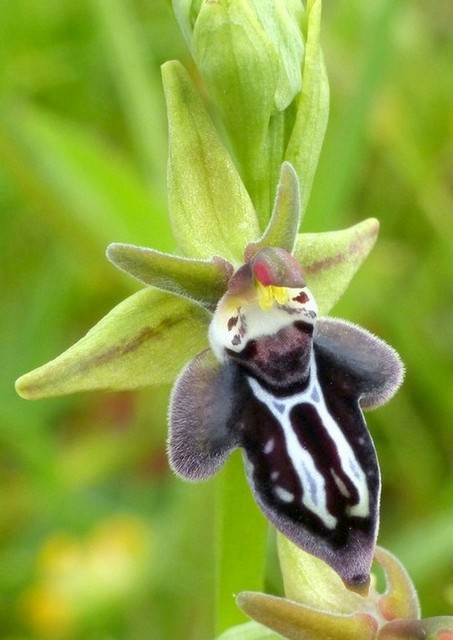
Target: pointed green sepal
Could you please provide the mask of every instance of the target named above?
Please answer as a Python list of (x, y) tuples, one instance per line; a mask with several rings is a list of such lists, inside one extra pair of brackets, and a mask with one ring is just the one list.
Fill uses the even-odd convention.
[(298, 234), (294, 254), (302, 266), (307, 282), (317, 301), (320, 315), (326, 315), (345, 291), (352, 278), (365, 259), (375, 243), (380, 225), (376, 219), (371, 218), (344, 230), (330, 232)]
[(297, 234), (300, 224), (300, 206), (299, 187), (297, 175), (294, 169), (290, 163), (285, 162), (282, 166), (273, 212), (268, 225), (262, 236), (259, 240), (248, 245), (244, 253), (244, 258), (245, 262), (249, 262), (258, 251), (267, 247), (278, 247), (283, 249), (289, 253), (293, 252)]
[(114, 265), (146, 284), (192, 300), (204, 306), (210, 310), (214, 309), (218, 301), (227, 290), (229, 280), (233, 272), (233, 266), (221, 258), (215, 257), (210, 260), (198, 260), (180, 257), (162, 253), (152, 249), (128, 244), (114, 243), (107, 248), (107, 257)]
[(285, 159), (293, 164), (300, 180), (301, 196), (301, 210), (305, 211), (309, 196), (323, 141), (327, 125), (329, 109), (329, 86), (321, 49), (320, 42), (321, 0), (308, 0), (306, 10), (307, 26), (305, 40), (305, 54), (303, 66), (303, 86), (298, 101), (296, 118), (285, 154)]
[(237, 601), (240, 608), (253, 619), (280, 634), (289, 640), (326, 640), (326, 638), (335, 638), (335, 640), (371, 640), (375, 638), (378, 625), (377, 620), (367, 613), (356, 613), (352, 615), (346, 615), (332, 614), (311, 608), (286, 599), (255, 592), (243, 592), (238, 595)]
[(323, 561), (297, 547), (282, 535), (278, 533), (278, 550), (286, 597), (303, 605), (333, 613), (346, 614), (354, 613), (363, 607), (364, 599), (356, 593), (348, 590), (337, 573)]
[(162, 65), (162, 72), (169, 124), (168, 196), (171, 222), (176, 240), (184, 255), (208, 260), (214, 255), (220, 256), (237, 265), (241, 264), (244, 246), (259, 236), (259, 230), (255, 210), (237, 171), (228, 153), (220, 139), (208, 113), (183, 66), (176, 60)]
[(96, 389), (109, 390), (122, 390), (142, 387), (147, 385), (172, 382), (184, 364), (207, 346), (206, 327), (209, 320), (208, 314), (199, 306), (177, 297), (151, 289), (143, 289), (122, 302), (89, 331), (86, 336), (54, 360), (22, 376), (16, 383), (16, 388), (20, 396), (29, 399), (34, 399)]
[(229, 629), (216, 638), (216, 640), (281, 640), (281, 636), (278, 636), (270, 630), (253, 621), (236, 626)]
[(380, 597), (378, 601), (379, 609), (385, 619), (390, 620), (401, 618), (418, 619), (420, 616), (420, 606), (417, 594), (414, 586), (407, 572), (399, 560), (392, 554), (388, 551), (380, 547), (376, 547), (375, 554), (375, 560), (384, 570), (387, 586), (385, 594)]

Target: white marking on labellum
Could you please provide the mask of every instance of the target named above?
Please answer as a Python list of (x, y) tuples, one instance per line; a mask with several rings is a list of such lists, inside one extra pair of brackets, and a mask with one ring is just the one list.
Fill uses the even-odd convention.
[(280, 473), (277, 471), (273, 471), (271, 474), (271, 480), (273, 481), (277, 480), (278, 476), (279, 478)]
[[(250, 302), (245, 298), (240, 301), (238, 307), (236, 297), (227, 292), (219, 303), (209, 327), (208, 335), (211, 348), (221, 362), (225, 359), (224, 348), (240, 353), (249, 341), (265, 336), (275, 335), (279, 330), (291, 325), (299, 317), (312, 325), (317, 315), (317, 308), (315, 300), (307, 288), (302, 289), (306, 296), (303, 302), (291, 297), (293, 289), (288, 288), (290, 299), (286, 305), (277, 304), (276, 300), (271, 309), (264, 312), (255, 296)], [(294, 290), (300, 295), (300, 288)]]
[(273, 451), (275, 443), (274, 439), (272, 438), (270, 439), (269, 439), (264, 447), (263, 451), (265, 454), (269, 454)]
[(274, 491), (278, 498), (284, 502), (289, 503), (293, 501), (295, 496), (294, 495), (294, 494), (288, 491), (282, 487), (278, 485), (274, 486)]
[(285, 405), (284, 404), (279, 402), (273, 401), (273, 404), (274, 406), (280, 414), (284, 413), (285, 407)]
[(249, 377), (248, 381), (257, 399), (265, 404), (271, 411), (282, 427), (286, 443), (286, 448), (294, 469), (298, 475), (303, 489), (302, 503), (322, 520), (325, 526), (330, 529), (336, 528), (337, 520), (327, 509), (327, 499), (324, 479), (321, 473), (317, 470), (313, 459), (308, 451), (301, 446), (290, 422), (289, 414), (294, 405), (299, 404), (299, 394), (281, 399), (286, 408), (283, 415), (276, 412), (272, 402), (272, 395), (267, 391), (253, 378)]
[[(348, 514), (360, 517), (367, 517), (370, 511), (368, 487), (365, 473), (358, 463), (353, 450), (339, 426), (328, 410), (320, 384), (317, 377), (316, 361), (313, 353), (311, 359), (310, 381), (306, 391), (278, 399), (278, 409), (273, 394), (263, 388), (256, 379), (248, 376), (248, 381), (256, 398), (267, 406), (282, 428), (289, 457), (303, 489), (302, 504), (320, 518), (327, 528), (332, 529), (337, 526), (337, 519), (328, 511), (326, 483), (323, 475), (319, 472), (309, 451), (301, 446), (290, 419), (290, 412), (295, 406), (308, 403), (315, 408), (337, 451), (342, 470), (357, 490), (358, 500), (356, 504), (348, 507)], [(335, 471), (331, 470), (333, 478), (340, 492), (346, 497), (350, 497), (350, 491)], [(283, 404), (284, 411), (280, 410)]]
[(311, 399), (316, 403), (320, 402), (320, 398), (316, 387), (313, 387), (311, 391)]
[(341, 479), (335, 472), (333, 468), (331, 468), (330, 471), (333, 478), (338, 488), (342, 494), (346, 497), (350, 497), (350, 493), (343, 481)]

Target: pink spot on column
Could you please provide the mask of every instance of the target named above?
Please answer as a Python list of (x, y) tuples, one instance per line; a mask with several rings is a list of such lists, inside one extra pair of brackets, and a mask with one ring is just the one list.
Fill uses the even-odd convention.
[(253, 266), (253, 271), (255, 276), (264, 286), (268, 286), (272, 284), (272, 271), (269, 266), (269, 265), (262, 261), (257, 260)]

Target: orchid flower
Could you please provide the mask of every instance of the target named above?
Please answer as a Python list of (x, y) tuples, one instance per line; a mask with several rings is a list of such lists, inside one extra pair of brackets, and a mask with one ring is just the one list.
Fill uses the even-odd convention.
[[(320, 0), (310, 0), (305, 10), (295, 1), (277, 11), (272, 3), (174, 1), (175, 10), (210, 93), (216, 97), (235, 162), (230, 155), (189, 75), (178, 61), (164, 63), (162, 70), (169, 126), (168, 200), (170, 219), (180, 255), (169, 255), (149, 248), (117, 243), (108, 246), (107, 257), (116, 265), (147, 286), (117, 306), (76, 344), (54, 360), (18, 379), (17, 390), (28, 399), (95, 389), (122, 390), (175, 381), (170, 406), (169, 458), (173, 470), (188, 481), (212, 477), (235, 448), (243, 449), (247, 478), (256, 502), (273, 525), (300, 548), (327, 562), (351, 589), (366, 589), (376, 542), (379, 516), (380, 478), (375, 450), (361, 411), (382, 405), (401, 384), (403, 368), (395, 351), (370, 333), (346, 321), (325, 318), (376, 241), (378, 222), (372, 218), (343, 231), (308, 234), (299, 233), (327, 121), (328, 89), (319, 43)], [(210, 34), (214, 24), (222, 35), (220, 51), (212, 58)], [(253, 59), (256, 77), (251, 83), (248, 63)], [(224, 88), (232, 79), (239, 79), (227, 93)]]
[[(176, 349), (185, 353), (208, 336), (209, 346), (196, 355), (177, 378), (171, 398), (169, 449), (170, 464), (177, 474), (191, 481), (213, 476), (235, 447), (243, 448), (249, 483), (258, 505), (274, 526), (303, 549), (327, 561), (352, 588), (367, 584), (377, 533), (380, 487), (379, 471), (375, 451), (360, 408), (379, 406), (393, 394), (402, 380), (402, 367), (397, 354), (380, 339), (346, 321), (318, 317), (318, 307), (296, 256), (311, 270), (304, 248), (304, 236), (297, 236), (300, 215), (298, 178), (290, 163), (283, 164), (274, 211), (264, 234), (244, 246), (244, 264), (238, 268), (220, 256), (208, 261), (181, 259), (136, 246), (117, 244), (109, 246), (108, 258), (121, 268), (168, 293), (146, 289), (115, 310), (75, 346), (55, 361), (19, 379), (18, 390), (27, 397), (85, 388), (89, 384), (117, 388), (115, 377), (130, 375), (128, 387), (144, 381), (141, 373), (133, 380), (138, 364), (131, 364), (137, 351), (149, 346), (149, 363), (165, 371)], [(345, 236), (363, 254), (373, 241), (378, 226), (373, 220), (335, 236), (335, 260), (328, 260), (328, 246), (321, 234), (314, 285), (324, 271), (342, 267), (350, 271), (358, 264), (353, 252), (339, 253), (339, 240)], [(177, 324), (182, 322), (190, 348), (184, 344), (184, 336), (171, 334)], [(135, 323), (133, 335), (128, 322)], [(143, 367), (143, 353), (137, 363)], [(157, 343), (157, 355), (151, 352)]]

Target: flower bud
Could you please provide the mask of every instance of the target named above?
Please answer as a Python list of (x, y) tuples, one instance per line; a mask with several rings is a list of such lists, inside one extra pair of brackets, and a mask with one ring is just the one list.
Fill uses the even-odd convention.
[(243, 179), (257, 209), (263, 227), (269, 218), (275, 193), (269, 189), (269, 184), (276, 184), (280, 167), (285, 157), (286, 146), (303, 86), (304, 54), (305, 50), (303, 24), (307, 20), (301, 0), (288, 0), (276, 3), (270, 0), (174, 0), (173, 6), (200, 73), (221, 117)]

